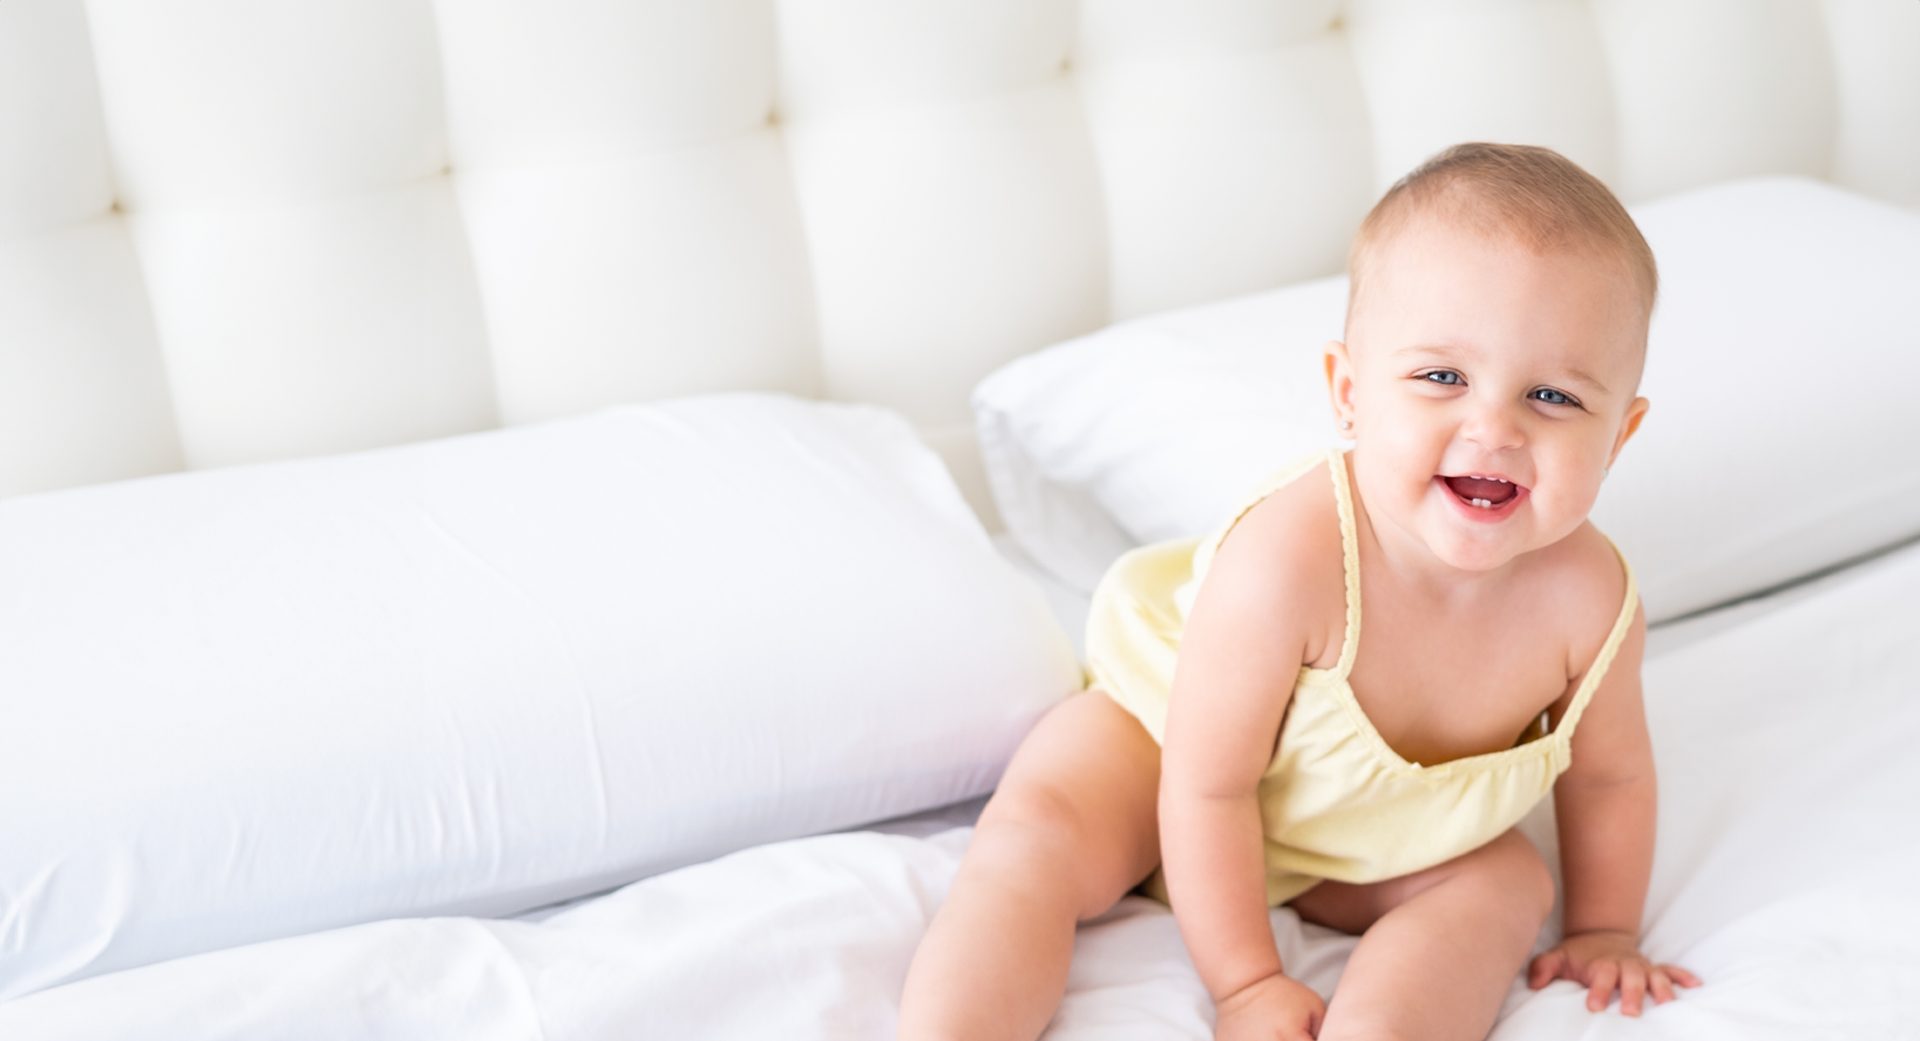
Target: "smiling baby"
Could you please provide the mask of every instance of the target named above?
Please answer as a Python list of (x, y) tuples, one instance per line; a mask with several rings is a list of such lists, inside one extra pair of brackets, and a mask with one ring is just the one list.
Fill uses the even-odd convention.
[[(1169, 903), (1200, 978), (1216, 1003), (1216, 1038), (1485, 1038), (1522, 968), (1535, 989), (1563, 977), (1587, 988), (1589, 1009), (1604, 1010), (1617, 990), (1626, 1015), (1700, 981), (1640, 950), (1639, 929), (1653, 855), (1657, 785), (1639, 686), (1645, 623), (1630, 566), (1587, 516), (1649, 403), (1637, 395), (1658, 281), (1653, 255), (1625, 209), (1600, 181), (1547, 148), (1468, 142), (1435, 155), (1392, 186), (1365, 219), (1352, 245), (1345, 338), (1325, 344), (1322, 360), (1338, 429), (1353, 443), (1283, 464), (1213, 533), (1136, 548), (1113, 563), (1095, 591), (1086, 633), (1090, 690), (1055, 706), (1024, 740), (981, 817), (952, 889), (916, 954), (902, 995), (901, 1038), (1037, 1038), (1063, 996), (1076, 927), (1136, 889)], [(1283, 905), (1305, 920), (1360, 936), (1329, 1001), (1284, 972), (1266, 911)], [(1549, 792), (1555, 800), (1564, 891), (1563, 941), (1528, 963), (1555, 901), (1554, 876), (1517, 824)]]

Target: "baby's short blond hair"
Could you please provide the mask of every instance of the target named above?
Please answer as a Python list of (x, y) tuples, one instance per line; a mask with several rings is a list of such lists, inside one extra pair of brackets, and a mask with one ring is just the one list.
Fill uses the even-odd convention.
[(1513, 240), (1537, 252), (1590, 249), (1615, 256), (1639, 286), (1645, 306), (1643, 316), (1650, 318), (1659, 286), (1653, 253), (1623, 205), (1601, 181), (1557, 152), (1541, 146), (1466, 141), (1433, 155), (1390, 187), (1365, 218), (1350, 247), (1348, 265), (1350, 278), (1346, 324), (1350, 335), (1358, 300), (1380, 249), (1416, 216), (1429, 215), (1461, 223), (1486, 235)]

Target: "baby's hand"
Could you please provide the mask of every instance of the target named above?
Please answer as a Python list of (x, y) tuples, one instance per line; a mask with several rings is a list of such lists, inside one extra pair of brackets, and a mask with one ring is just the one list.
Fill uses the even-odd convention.
[(1623, 931), (1595, 930), (1572, 934), (1556, 946), (1533, 959), (1529, 971), (1528, 987), (1537, 991), (1556, 978), (1565, 978), (1589, 986), (1587, 1006), (1594, 1013), (1605, 1010), (1617, 985), (1621, 994), (1621, 1009), (1624, 1015), (1639, 1016), (1643, 994), (1650, 988), (1657, 1004), (1674, 999), (1673, 985), (1698, 988), (1702, 982), (1689, 971), (1674, 965), (1653, 965), (1638, 950), (1636, 937)]
[(1310, 1041), (1317, 1036), (1327, 1006), (1317, 993), (1303, 984), (1282, 974), (1276, 974), (1251, 983), (1218, 1002), (1215, 1041)]

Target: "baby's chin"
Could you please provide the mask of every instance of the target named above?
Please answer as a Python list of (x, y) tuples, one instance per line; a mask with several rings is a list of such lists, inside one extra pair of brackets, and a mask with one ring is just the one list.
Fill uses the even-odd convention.
[(1462, 516), (1462, 508), (1450, 502), (1429, 502), (1421, 520), (1422, 540), (1439, 562), (1462, 572), (1483, 573), (1501, 569), (1520, 557), (1551, 542), (1542, 538), (1527, 503), (1523, 502), (1510, 514), (1494, 523)]
[(1540, 547), (1523, 544), (1511, 544), (1504, 538), (1493, 544), (1463, 540), (1456, 537), (1427, 538), (1427, 546), (1437, 560), (1447, 566), (1464, 573), (1481, 574), (1496, 571), (1512, 563), (1518, 558)]
[(1525, 556), (1559, 544), (1574, 534), (1586, 521), (1585, 516), (1546, 530), (1537, 516), (1516, 516), (1489, 531), (1463, 527), (1457, 519), (1447, 517), (1439, 524), (1423, 525), (1423, 541), (1438, 561), (1462, 572), (1480, 574), (1498, 570)]

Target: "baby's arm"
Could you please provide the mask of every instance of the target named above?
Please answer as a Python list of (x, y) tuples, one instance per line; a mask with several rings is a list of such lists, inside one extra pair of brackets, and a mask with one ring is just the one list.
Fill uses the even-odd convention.
[(1201, 587), (1182, 635), (1165, 730), (1159, 809), (1164, 870), (1176, 920), (1198, 972), (1221, 1011), (1221, 1025), (1243, 1012), (1260, 1022), (1280, 1021), (1309, 1037), (1325, 1007), (1308, 988), (1284, 977), (1268, 917), (1262, 829), (1256, 787), (1273, 755), (1276, 736), (1306, 651), (1304, 582), (1287, 582), (1287, 576), (1300, 574), (1281, 539), (1262, 539), (1244, 526), (1221, 547)]
[(1650, 989), (1657, 1004), (1673, 999), (1673, 984), (1696, 987), (1700, 981), (1684, 968), (1653, 964), (1639, 952), (1639, 929), (1650, 878), (1656, 829), (1657, 791), (1654, 763), (1641, 694), (1640, 675), (1645, 638), (1644, 609), (1637, 609), (1632, 625), (1573, 732), (1571, 765), (1556, 784), (1554, 793), (1564, 890), (1563, 943), (1533, 960), (1528, 984), (1536, 990), (1560, 976), (1589, 986), (1588, 1009), (1603, 1011), (1617, 986), (1623, 1014), (1638, 1016), (1644, 994)]

